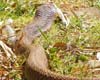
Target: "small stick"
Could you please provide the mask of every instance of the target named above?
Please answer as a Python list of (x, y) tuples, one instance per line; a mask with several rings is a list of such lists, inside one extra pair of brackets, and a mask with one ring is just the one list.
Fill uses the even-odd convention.
[(0, 40), (0, 44), (3, 49), (5, 52), (8, 58), (10, 58), (12, 61), (11, 56), (15, 59), (16, 59), (16, 56), (11, 49), (11, 48), (8, 47), (4, 42)]

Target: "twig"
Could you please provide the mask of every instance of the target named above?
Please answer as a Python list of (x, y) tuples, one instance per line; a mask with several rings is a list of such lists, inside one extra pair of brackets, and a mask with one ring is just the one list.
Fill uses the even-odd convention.
[(11, 48), (8, 47), (4, 42), (0, 40), (0, 44), (3, 49), (5, 52), (8, 58), (12, 60), (11, 57), (12, 56), (15, 60), (16, 58), (16, 56), (11, 49)]

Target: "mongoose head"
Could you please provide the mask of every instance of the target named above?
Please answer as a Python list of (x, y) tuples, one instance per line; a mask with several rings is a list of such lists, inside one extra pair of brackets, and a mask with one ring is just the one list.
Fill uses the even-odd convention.
[(53, 19), (57, 17), (61, 17), (59, 18), (61, 19), (63, 24), (66, 26), (68, 26), (69, 22), (69, 21), (68, 17), (66, 20), (65, 18), (61, 10), (62, 9), (60, 9), (56, 6), (57, 5), (52, 2), (48, 2), (48, 3), (43, 4), (39, 7), (37, 8), (34, 19), (41, 19), (45, 18), (52, 19), (53, 17)]

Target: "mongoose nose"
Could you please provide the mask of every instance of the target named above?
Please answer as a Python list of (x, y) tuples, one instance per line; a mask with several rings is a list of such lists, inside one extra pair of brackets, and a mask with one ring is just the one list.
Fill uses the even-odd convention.
[(66, 26), (68, 24), (65, 22), (63, 22), (63, 25)]
[(68, 26), (70, 22), (69, 18), (68, 18), (64, 20), (63, 19), (62, 23), (66, 28)]

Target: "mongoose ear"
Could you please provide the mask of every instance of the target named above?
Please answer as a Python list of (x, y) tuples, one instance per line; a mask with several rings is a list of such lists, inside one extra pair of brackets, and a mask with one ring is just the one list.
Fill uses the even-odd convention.
[(68, 17), (67, 18), (66, 20), (63, 13), (61, 10), (62, 9), (60, 9), (56, 6), (57, 5), (53, 3), (54, 7), (55, 7), (57, 16), (59, 16), (61, 19), (63, 24), (67, 27), (68, 26), (70, 21)]

